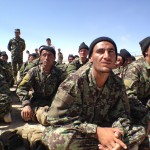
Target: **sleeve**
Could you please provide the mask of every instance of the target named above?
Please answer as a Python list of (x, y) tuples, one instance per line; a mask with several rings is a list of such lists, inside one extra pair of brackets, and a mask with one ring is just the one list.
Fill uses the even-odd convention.
[(11, 51), (12, 41), (13, 40), (10, 40), (7, 47), (9, 51)]
[(26, 47), (25, 41), (23, 39), (23, 45), (22, 50), (24, 51)]
[(144, 123), (147, 119), (148, 122), (150, 119), (150, 115), (149, 111), (142, 103), (139, 99), (138, 96), (139, 95), (138, 92), (139, 87), (141, 87), (141, 83), (139, 75), (140, 74), (138, 69), (135, 67), (131, 65), (126, 72), (126, 74), (124, 78), (124, 82), (126, 87), (126, 90), (128, 97), (130, 105), (131, 112), (131, 116), (134, 120), (134, 118), (142, 120), (142, 119), (145, 120)]
[(63, 125), (70, 124), (72, 125), (74, 129), (79, 130), (82, 132), (90, 134), (94, 134), (96, 133), (97, 125), (95, 124), (91, 124), (87, 123), (84, 121), (82, 121), (86, 119), (82, 117), (82, 105), (83, 107), (81, 95), (82, 95), (82, 90), (83, 89), (79, 88), (79, 84), (82, 84), (77, 80), (79, 79), (72, 78), (73, 76), (74, 75), (70, 76), (61, 84), (55, 97), (50, 108), (49, 113), (48, 111), (47, 121), (49, 125)]
[(33, 78), (34, 80), (34, 71), (32, 68), (24, 77), (18, 87), (16, 92), (20, 99), (20, 101), (21, 101), (23, 106), (28, 105), (30, 105), (30, 100), (29, 91), (31, 88), (34, 81)]

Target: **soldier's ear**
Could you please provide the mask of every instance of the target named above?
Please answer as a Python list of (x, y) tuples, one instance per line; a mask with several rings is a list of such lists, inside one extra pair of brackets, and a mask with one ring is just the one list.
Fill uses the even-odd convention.
[(94, 57), (90, 56), (89, 60), (92, 64), (93, 62), (93, 58)]
[(146, 56), (148, 56), (148, 52), (146, 50), (145, 55)]

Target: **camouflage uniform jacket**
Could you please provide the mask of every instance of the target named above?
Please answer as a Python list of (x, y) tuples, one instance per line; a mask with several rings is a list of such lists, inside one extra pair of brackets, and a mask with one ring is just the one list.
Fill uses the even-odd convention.
[(38, 58), (32, 61), (32, 62), (25, 66), (23, 76), (25, 76), (28, 71), (32, 68), (37, 66), (41, 64), (40, 58)]
[(23, 51), (24, 51), (26, 46), (25, 43), (24, 39), (20, 38), (18, 39), (14, 38), (10, 40), (8, 44), (8, 50), (11, 51), (12, 54), (17, 57), (19, 55), (17, 54), (22, 55)]
[(95, 134), (97, 126), (112, 126), (112, 123), (120, 117), (127, 118), (129, 113), (129, 106), (127, 97), (123, 83), (120, 78), (116, 76), (111, 72), (111, 73), (106, 83), (102, 89), (99, 89), (96, 85), (95, 79), (92, 74), (92, 68), (87, 64), (85, 68), (84, 66), (74, 73), (67, 77), (67, 78), (59, 87), (56, 95), (50, 109), (48, 113), (47, 120), (50, 125), (64, 125), (70, 123), (81, 131), (88, 134), (93, 133)]
[(128, 69), (125, 76), (124, 81), (126, 88), (127, 93), (129, 100), (131, 111), (131, 117), (137, 121), (144, 119), (142, 120), (144, 121), (149, 120), (150, 122), (150, 65), (146, 62), (145, 58), (141, 58), (136, 61), (132, 63), (128, 66)]
[[(60, 83), (60, 73), (58, 69), (54, 66), (53, 67), (50, 74), (46, 75), (44, 71), (43, 72), (43, 68), (40, 64), (39, 66), (34, 67), (31, 69), (29, 71), (23, 79), (19, 85), (17, 91), (18, 96), (19, 96), (21, 101), (22, 101), (23, 106), (31, 104), (30, 103), (29, 90), (32, 88), (34, 92), (33, 92), (32, 96), (36, 99), (37, 105), (40, 103), (47, 103), (51, 104), (52, 99), (55, 94)], [(48, 102), (46, 101), (49, 100)]]
[(27, 72), (25, 72), (25, 68), (30, 64), (27, 60), (25, 63), (24, 62), (19, 71), (20, 73), (20, 77), (19, 81), (21, 81), (23, 77), (24, 77)]
[(113, 70), (114, 74), (118, 76), (123, 79), (125, 75), (128, 68), (128, 65), (124, 67), (122, 66), (118, 68), (114, 69)]
[(85, 59), (87, 60), (83, 63), (81, 60), (81, 58), (77, 59), (76, 59), (71, 62), (68, 66), (66, 71), (69, 76), (70, 73), (74, 73), (76, 71), (82, 66), (88, 62), (88, 59)]
[(11, 87), (13, 85), (14, 81), (12, 70), (9, 64), (4, 61), (1, 59), (0, 60), (0, 74), (4, 77), (6, 82), (8, 83), (9, 87)]
[(1, 118), (6, 114), (9, 112), (10, 112), (11, 107), (11, 103), (10, 94), (9, 87), (3, 76), (0, 74), (0, 118)]

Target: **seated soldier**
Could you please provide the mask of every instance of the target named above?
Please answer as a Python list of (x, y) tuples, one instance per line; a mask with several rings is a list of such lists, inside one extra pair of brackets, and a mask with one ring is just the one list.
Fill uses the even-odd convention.
[(7, 62), (8, 58), (8, 56), (6, 52), (4, 51), (3, 50), (0, 54), (1, 55), (0, 62), (0, 74), (3, 75), (3, 76), (8, 84), (10, 88), (11, 87), (12, 87), (14, 83), (13, 73), (11, 65)]
[(112, 72), (112, 70), (116, 61), (117, 53), (117, 48), (115, 42), (111, 39), (107, 37), (101, 37), (96, 39), (91, 43), (89, 51), (89, 59), (91, 63), (83, 66), (79, 70), (72, 74), (68, 76), (66, 80), (62, 82), (58, 89), (57, 93), (48, 112), (47, 118), (47, 122), (50, 126), (44, 130), (42, 140), (45, 145), (48, 149), (79, 150), (95, 150), (99, 149), (104, 150), (117, 150), (122, 148), (127, 149), (127, 147), (131, 150), (132, 146), (138, 147), (138, 145), (142, 140), (145, 136), (145, 129), (141, 126), (132, 127), (129, 118), (130, 110), (128, 101), (124, 85), (122, 80)]
[(88, 54), (88, 50), (89, 50), (88, 46), (83, 42), (82, 42), (79, 47), (78, 53), (79, 51), (80, 58), (78, 58), (74, 59), (71, 63), (68, 64), (67, 71), (66, 69), (67, 75), (66, 76), (70, 74), (71, 73), (75, 72), (77, 70), (82, 66), (88, 62), (88, 57), (87, 59)]
[(150, 36), (146, 38), (145, 38), (139, 43), (141, 47), (142, 52), (144, 57), (141, 58), (131, 63), (128, 67), (128, 69), (124, 78), (124, 82), (126, 86), (126, 89), (130, 105), (131, 111), (131, 116), (135, 124), (143, 124), (147, 129), (147, 133), (150, 137)]
[[(20, 101), (22, 102), (23, 108), (21, 112), (21, 117), (26, 121), (32, 120), (36, 120), (42, 124), (44, 123), (41, 120), (41, 113), (46, 110), (50, 106), (54, 96), (60, 83), (60, 73), (58, 69), (54, 66), (55, 57), (56, 53), (54, 49), (51, 47), (46, 46), (42, 46), (41, 48), (40, 46), (40, 57), (42, 64), (32, 68), (29, 71), (25, 76), (19, 85), (17, 91), (18, 96), (20, 97)], [(32, 98), (29, 97), (29, 90), (32, 89), (33, 91)]]
[(6, 123), (10, 123), (12, 122), (11, 113), (11, 104), (10, 93), (8, 84), (5, 80), (3, 76), (0, 74), (0, 120), (2, 120)]
[(29, 54), (28, 60), (24, 63), (23, 64), (20, 69), (20, 77), (18, 82), (20, 82), (24, 76), (25, 74), (25, 69), (27, 65), (33, 62), (33, 59), (34, 61), (37, 57), (36, 53), (31, 53), (33, 54)]
[(129, 61), (131, 57), (131, 54), (125, 49), (121, 49), (119, 54), (118, 55), (117, 60), (115, 64), (115, 69), (114, 67), (113, 72), (121, 78), (124, 78), (124, 76), (128, 67)]

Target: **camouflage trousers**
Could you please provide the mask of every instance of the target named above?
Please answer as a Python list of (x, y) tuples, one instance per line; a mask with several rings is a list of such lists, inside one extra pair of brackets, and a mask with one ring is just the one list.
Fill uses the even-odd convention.
[(50, 150), (98, 150), (98, 140), (93, 137), (90, 136), (72, 128), (69, 124), (68, 126), (56, 127), (50, 126), (45, 129), (43, 133), (42, 139), (42, 143)]
[[(88, 134), (84, 133), (80, 130), (71, 124), (70, 125), (60, 126), (59, 127), (55, 126), (50, 126), (45, 129), (43, 133), (42, 140), (43, 144), (44, 144), (49, 148), (47, 149), (54, 150), (88, 150), (92, 149), (93, 150), (97, 150), (99, 142), (98, 141), (93, 134)], [(124, 131), (125, 134), (124, 135), (122, 139), (125, 144), (127, 145), (129, 150), (131, 150), (135, 145), (136, 149), (138, 145), (142, 143), (146, 135), (144, 127), (140, 126), (134, 126), (130, 125), (130, 121), (127, 119), (120, 118), (118, 121), (114, 122), (113, 126), (112, 127), (118, 128)]]
[(22, 57), (17, 56), (19, 57), (17, 58), (12, 57), (12, 66), (14, 77), (16, 77), (18, 72), (20, 69), (23, 63), (23, 61)]

